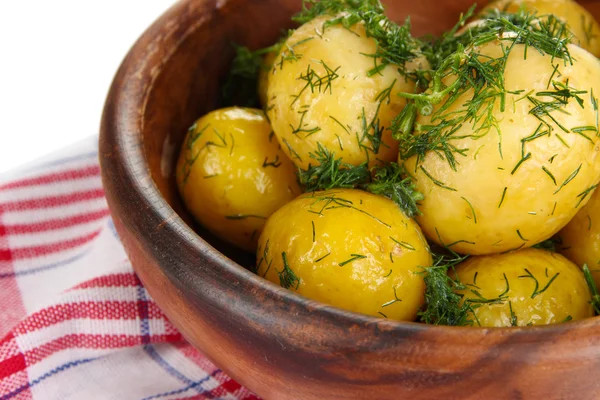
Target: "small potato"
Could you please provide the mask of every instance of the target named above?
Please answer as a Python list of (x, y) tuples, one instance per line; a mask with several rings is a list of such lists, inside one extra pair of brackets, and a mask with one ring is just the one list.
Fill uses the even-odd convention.
[[(371, 165), (394, 161), (397, 157), (397, 145), (388, 129), (394, 117), (402, 111), (406, 101), (398, 96), (398, 92), (414, 92), (416, 84), (400, 74), (397, 66), (389, 65), (378, 73), (368, 76), (375, 66), (375, 60), (367, 55), (378, 52), (376, 41), (367, 37), (364, 24), (360, 23), (348, 28), (338, 25), (323, 27), (331, 17), (318, 17), (297, 29), (283, 46), (269, 78), (267, 113), (283, 149), (297, 166), (305, 170), (316, 161), (309, 156), (318, 150), (320, 144), (348, 164), (358, 165), (368, 160)], [(381, 137), (381, 143), (371, 139)]]
[(481, 15), (492, 9), (496, 9), (501, 11), (516, 12), (522, 7), (527, 11), (535, 12), (539, 15), (553, 14), (567, 24), (574, 36), (572, 42), (578, 45), (596, 56), (600, 56), (600, 27), (594, 17), (583, 7), (573, 0), (502, 0), (491, 3), (482, 10)]
[(600, 190), (595, 190), (589, 201), (565, 227), (560, 231), (559, 235), (561, 240), (558, 249), (563, 255), (580, 267), (587, 264), (598, 287), (600, 287)]
[[(508, 56), (502, 77), (506, 92), (503, 112), (500, 96), (489, 95), (483, 101), (476, 117), (441, 128), (441, 136), (450, 146), (461, 151), (454, 153), (457, 162), (452, 166), (442, 151), (428, 151), (422, 159), (414, 156), (405, 160), (405, 167), (414, 176), (417, 188), (425, 197), (420, 206), (423, 215), (416, 219), (427, 236), (438, 244), (448, 246), (459, 253), (477, 255), (498, 253), (534, 245), (551, 237), (569, 222), (589, 198), (582, 194), (600, 181), (599, 141), (597, 135), (597, 97), (600, 93), (600, 62), (588, 52), (574, 45), (567, 45), (573, 61), (572, 65), (529, 48), (525, 56), (525, 45), (515, 44)], [(432, 116), (418, 116), (415, 135), (426, 134), (432, 126), (460, 116), (476, 95), (471, 88), (448, 106), (443, 101), (435, 107)], [(503, 56), (508, 44), (495, 41), (474, 49), (483, 61), (496, 60)], [(457, 76), (450, 74), (449, 82)]]
[(591, 317), (595, 314), (590, 303), (591, 297), (582, 272), (578, 267), (559, 254), (537, 249), (528, 249), (505, 254), (477, 257), (473, 257), (456, 267), (456, 274), (459, 281), (469, 288), (460, 292), (464, 297), (464, 301), (469, 301), (474, 309), (474, 320), (484, 327), (502, 327), (552, 324)]
[(358, 190), (346, 189), (305, 194), (284, 206), (270, 217), (260, 238), (257, 256), (257, 269), (260, 276), (307, 297), (351, 311), (398, 320), (414, 320), (424, 301), (424, 281), (419, 272), (433, 262), (427, 244), (417, 224), (405, 215), (395, 203), (385, 198)]
[(266, 220), (275, 211), (301, 193), (296, 179), (294, 166), (281, 150), (262, 111), (242, 108), (227, 108), (212, 112), (199, 119), (189, 131), (183, 144), (177, 166), (177, 182), (180, 193), (188, 209), (201, 224), (220, 238), (248, 251), (255, 251), (257, 242)]

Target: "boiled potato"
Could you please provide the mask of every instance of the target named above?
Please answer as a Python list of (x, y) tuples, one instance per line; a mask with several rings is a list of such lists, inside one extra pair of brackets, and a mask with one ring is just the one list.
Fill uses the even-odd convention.
[(600, 27), (594, 17), (584, 8), (576, 2), (572, 0), (502, 0), (491, 3), (482, 10), (482, 15), (492, 9), (496, 9), (501, 11), (516, 12), (522, 7), (527, 11), (534, 12), (541, 16), (549, 14), (553, 14), (567, 24), (574, 36), (572, 42), (580, 46), (596, 56), (600, 56)]
[(560, 242), (557, 249), (565, 256), (580, 267), (587, 264), (598, 287), (600, 287), (600, 190), (595, 190), (591, 196), (590, 200), (560, 232)]
[(539, 249), (526, 249), (507, 254), (473, 257), (456, 267), (456, 278), (468, 288), (460, 292), (464, 296), (463, 301), (469, 302), (473, 308), (474, 320), (484, 327), (505, 327), (512, 326), (545, 325), (586, 318), (594, 315), (593, 309), (590, 303), (591, 297), (582, 272), (578, 267), (559, 254)]
[[(439, 244), (447, 246), (460, 253), (478, 255), (496, 253), (533, 245), (549, 238), (569, 222), (588, 199), (581, 195), (600, 181), (600, 166), (597, 127), (596, 95), (600, 93), (600, 62), (588, 52), (574, 45), (567, 45), (574, 64), (542, 54), (530, 48), (525, 57), (525, 45), (516, 44), (508, 56), (502, 77), (506, 89), (505, 110), (501, 110), (500, 96), (483, 99), (479, 92), (477, 99), (483, 102), (476, 117), (440, 128), (440, 137), (460, 152), (455, 152), (456, 163), (454, 169), (442, 151), (428, 151), (421, 160), (416, 156), (406, 159), (405, 166), (414, 176), (417, 187), (425, 197), (420, 208), (423, 214), (417, 219), (427, 237)], [(417, 119), (415, 135), (420, 135), (464, 113), (475, 95), (471, 88), (449, 105), (442, 101), (429, 116), (420, 115)], [(508, 45), (493, 41), (473, 50), (481, 61), (500, 59)], [(449, 85), (456, 77), (452, 73), (446, 79)]]
[[(275, 62), (268, 84), (268, 102), (267, 113), (276, 134), (284, 150), (297, 166), (303, 169), (316, 162), (310, 155), (318, 150), (320, 144), (348, 164), (358, 165), (368, 160), (373, 165), (396, 160), (398, 148), (388, 129), (392, 120), (403, 108), (406, 101), (398, 96), (399, 92), (414, 92), (415, 84), (400, 74), (397, 66), (390, 65), (372, 76), (367, 75), (375, 66), (374, 59), (367, 55), (377, 53), (376, 41), (366, 36), (364, 24), (360, 23), (348, 28), (338, 25), (323, 28), (324, 23), (333, 17), (319, 17), (303, 25), (292, 34), (283, 47)], [(377, 138), (382, 132), (381, 143), (370, 138)]]
[(257, 242), (267, 218), (279, 208), (301, 193), (296, 179), (294, 166), (280, 148), (262, 111), (242, 108), (227, 108), (212, 112), (199, 119), (189, 131), (183, 144), (177, 166), (177, 182), (180, 193), (188, 209), (201, 224), (220, 238), (248, 251), (255, 251)]
[(257, 259), (258, 274), (304, 296), (352, 311), (399, 320), (414, 320), (424, 301), (424, 280), (420, 272), (432, 262), (427, 244), (417, 224), (403, 213), (395, 203), (388, 199), (358, 190), (346, 189), (306, 194), (287, 204), (270, 217), (260, 238)]

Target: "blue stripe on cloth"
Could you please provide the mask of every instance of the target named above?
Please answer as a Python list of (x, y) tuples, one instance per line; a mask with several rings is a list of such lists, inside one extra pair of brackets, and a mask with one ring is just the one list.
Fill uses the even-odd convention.
[(82, 258), (89, 253), (92, 249), (87, 249), (87, 250), (75, 256), (65, 260), (58, 262), (38, 267), (33, 268), (28, 270), (15, 272), (5, 273), (0, 273), (0, 279), (9, 278), (28, 275), (36, 273), (50, 270), (70, 264)]
[(11, 392), (1, 397), (0, 396), (0, 400), (7, 400), (13, 398), (22, 392), (40, 383), (44, 380), (66, 370), (80, 365), (85, 364), (98, 359), (99, 358), (89, 358), (87, 359), (82, 359), (69, 362), (62, 365), (56, 368), (34, 380), (27, 384), (22, 386)]
[(36, 170), (41, 169), (47, 167), (57, 166), (71, 162), (76, 161), (84, 160), (89, 158), (98, 157), (98, 151), (94, 151), (75, 156), (67, 157), (35, 165), (31, 167), (32, 170)]
[[(218, 369), (211, 374), (200, 380), (192, 383), (180, 389), (174, 390), (167, 392), (162, 393), (147, 397), (141, 400), (150, 400), (168, 396), (180, 394), (185, 392), (191, 389), (195, 389), (199, 386), (206, 382), (210, 379), (214, 377), (218, 373), (222, 371)], [(215, 398), (208, 392), (202, 393), (208, 398)]]
[[(140, 319), (140, 333), (142, 338), (143, 348), (150, 358), (156, 362), (160, 366), (170, 375), (187, 385), (185, 390), (195, 389), (199, 394), (203, 394), (208, 398), (212, 398), (209, 392), (207, 392), (199, 386), (204, 382), (208, 380), (212, 376), (208, 376), (199, 381), (195, 382), (187, 377), (171, 365), (159, 354), (154, 346), (150, 342), (150, 331), (148, 318), (149, 314), (148, 309), (148, 301), (143, 287), (140, 282), (136, 290), (137, 295), (138, 311)], [(155, 396), (161, 397), (165, 395), (156, 395)]]

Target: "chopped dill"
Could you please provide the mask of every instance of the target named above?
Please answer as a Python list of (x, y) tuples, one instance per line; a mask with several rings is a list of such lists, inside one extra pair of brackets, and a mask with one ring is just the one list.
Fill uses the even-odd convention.
[(421, 214), (418, 208), (418, 203), (425, 198), (421, 193), (417, 191), (415, 184), (407, 174), (404, 168), (396, 163), (391, 163), (376, 170), (372, 182), (366, 186), (366, 190), (372, 193), (384, 196), (394, 201), (404, 211), (407, 216), (411, 217), (416, 216)]
[(425, 268), (422, 272), (426, 286), (425, 295), (425, 307), (418, 313), (420, 321), (428, 324), (458, 326), (466, 326), (473, 325), (475, 321), (472, 318), (473, 306), (467, 302), (463, 302), (463, 296), (457, 292), (467, 289), (465, 285), (449, 276), (448, 271), (460, 263), (468, 258), (468, 256), (459, 256), (455, 253), (449, 255), (437, 255), (433, 266)]
[(581, 169), (582, 165), (581, 163), (578, 168), (570, 175), (569, 175), (556, 191), (553, 193), (556, 194), (559, 192), (569, 183), (577, 176)]
[(294, 272), (290, 267), (288, 263), (287, 256), (286, 252), (282, 252), (282, 259), (284, 267), (282, 271), (277, 271), (279, 278), (281, 286), (287, 289), (293, 288), (293, 289), (297, 290), (300, 284), (300, 280)]
[[(528, 49), (534, 49), (542, 54), (549, 54), (553, 59), (562, 59), (566, 65), (572, 63), (568, 47), (572, 35), (565, 24), (551, 15), (541, 18), (524, 10), (514, 13), (491, 11), (481, 23), (459, 34), (458, 30), (473, 13), (472, 7), (453, 29), (438, 40), (425, 47), (424, 52), (432, 67), (429, 89), (423, 93), (400, 93), (410, 101), (391, 128), (393, 135), (400, 143), (400, 158), (405, 160), (416, 155), (415, 169), (419, 167), (427, 152), (433, 152), (447, 161), (452, 169), (456, 170), (459, 160), (469, 149), (457, 146), (454, 142), (467, 138), (476, 139), (494, 131), (501, 137), (497, 114), (498, 107), (502, 113), (506, 106), (506, 95), (522, 93), (508, 91), (503, 83), (507, 59), (518, 43), (524, 45), (524, 58)], [(531, 95), (525, 97), (535, 104), (532, 114), (545, 123), (550, 111), (573, 97), (579, 103), (583, 92), (554, 81), (554, 91), (539, 92), (538, 96), (551, 98), (547, 103)], [(504, 54), (497, 59), (478, 53), (479, 46), (499, 40)], [(431, 124), (427, 125), (415, 124), (415, 113), (430, 117)], [(456, 134), (465, 125), (471, 126), (471, 134)], [(449, 76), (456, 79), (446, 85)], [(501, 139), (498, 150), (502, 158)], [(414, 123), (414, 133), (410, 128)]]
[(473, 206), (465, 197), (461, 197), (468, 205), (472, 214), (473, 220), (476, 225), (477, 223), (477, 218), (475, 210)]
[(318, 262), (322, 261), (330, 255), (331, 255), (331, 253), (327, 253), (327, 254), (315, 260), (314, 263), (318, 263)]
[[(535, 245), (532, 247), (534, 248), (555, 252), (557, 251), (557, 246), (559, 243), (557, 238), (551, 238), (547, 240), (546, 240)], [(547, 274), (547, 270), (546, 275), (548, 278)]]
[(390, 239), (398, 245), (409, 250), (414, 251), (416, 250), (414, 246), (413, 246), (409, 243), (404, 241), (400, 241), (390, 236)]
[(582, 268), (587, 285), (591, 295), (591, 303), (593, 307), (596, 314), (600, 314), (600, 295), (597, 286), (590, 270), (586, 263)]
[(319, 142), (317, 152), (310, 153), (310, 157), (315, 160), (316, 167), (310, 164), (306, 170), (299, 170), (298, 175), (299, 181), (306, 192), (310, 192), (340, 188), (352, 188), (370, 181), (371, 176), (366, 163), (362, 164), (358, 167), (343, 163), (341, 158), (335, 159), (335, 152), (330, 152)]
[(584, 191), (576, 196), (579, 199), (575, 207), (576, 208), (578, 208), (581, 204), (598, 186), (598, 184), (595, 184), (588, 188)]
[(268, 161), (268, 157), (265, 157), (265, 159), (262, 165), (263, 169), (264, 168), (270, 167), (277, 168), (282, 164), (280, 160), (278, 155), (276, 155), (275, 160), (270, 162)]
[(421, 41), (413, 37), (410, 33), (411, 27), (408, 18), (404, 25), (399, 25), (386, 18), (384, 7), (379, 0), (303, 0), (302, 11), (293, 17), (294, 21), (302, 24), (321, 16), (328, 16), (332, 17), (323, 25), (323, 30), (335, 25), (340, 25), (347, 29), (363, 22), (366, 32), (366, 36), (373, 39), (377, 45), (374, 53), (364, 55), (373, 59), (373, 68), (368, 72), (369, 76), (378, 74), (389, 65), (396, 67), (402, 74), (426, 87), (426, 82), (422, 84), (422, 75), (418, 72), (407, 71), (405, 67), (406, 62), (411, 60), (421, 54), (423, 45)]
[(264, 61), (264, 56), (270, 53), (277, 53), (281, 47), (281, 42), (272, 46), (254, 51), (244, 46), (232, 44), (235, 51), (235, 55), (227, 78), (222, 88), (223, 105), (235, 105), (243, 107), (254, 107), (258, 105), (259, 101), (257, 92), (258, 78), (261, 69), (269, 69), (270, 66), (266, 65)]
[(549, 280), (544, 287), (540, 290), (539, 287), (539, 282), (537, 278), (526, 268), (524, 270), (526, 274), (518, 277), (519, 279), (523, 279), (527, 278), (533, 280), (535, 285), (533, 292), (531, 296), (531, 299), (533, 299), (537, 296), (545, 292), (559, 275), (561, 273), (557, 273), (553, 276)]
[(402, 300), (398, 298), (396, 291), (396, 287), (394, 285), (393, 289), (394, 295), (394, 299), (385, 303), (380, 307), (383, 308), (393, 305), (397, 302), (402, 302)]
[(310, 155), (315, 161), (316, 166), (311, 165), (305, 170), (298, 170), (298, 178), (300, 183), (304, 188), (305, 192), (312, 192), (342, 188), (356, 188), (365, 190), (371, 193), (387, 197), (393, 201), (410, 217), (420, 214), (417, 203), (423, 199), (423, 195), (417, 191), (412, 179), (407, 175), (404, 167), (392, 162), (383, 167), (376, 167), (372, 174), (365, 163), (355, 166), (344, 163), (341, 158), (335, 158), (335, 153), (329, 151), (319, 143), (318, 150)]
[(342, 267), (355, 261), (360, 259), (364, 259), (368, 257), (367, 256), (359, 254), (351, 254), (351, 258), (338, 264), (341, 268)]

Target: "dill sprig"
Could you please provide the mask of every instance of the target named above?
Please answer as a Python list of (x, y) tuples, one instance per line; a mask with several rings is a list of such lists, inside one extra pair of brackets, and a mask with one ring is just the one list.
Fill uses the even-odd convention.
[(537, 244), (531, 247), (538, 249), (545, 250), (553, 252), (557, 252), (557, 245), (561, 245), (560, 239), (557, 237), (553, 237)]
[(366, 1), (362, 0), (304, 0), (302, 3), (302, 9), (299, 13), (292, 17), (292, 20), (298, 23), (303, 24), (308, 22), (320, 16), (325, 15), (335, 16), (342, 12), (356, 12), (364, 6), (364, 2), (380, 10), (381, 14), (384, 12), (383, 7), (378, 0), (370, 0)]
[(452, 278), (447, 272), (468, 258), (468, 256), (460, 256), (452, 251), (449, 254), (435, 255), (435, 261), (433, 266), (424, 269), (423, 273), (426, 286), (425, 295), (425, 305), (418, 315), (420, 321), (427, 324), (457, 326), (469, 326), (474, 324), (473, 315), (474, 306), (469, 302), (463, 302), (463, 296), (457, 292), (467, 289), (466, 285), (457, 280)]
[(420, 214), (417, 203), (425, 197), (418, 191), (412, 179), (406, 172), (404, 167), (393, 162), (385, 166), (373, 168), (370, 172), (366, 162), (356, 166), (344, 163), (342, 158), (336, 158), (335, 153), (327, 150), (322, 144), (318, 143), (318, 150), (310, 155), (316, 162), (314, 167), (311, 163), (306, 170), (299, 169), (297, 173), (299, 182), (304, 188), (304, 192), (312, 192), (343, 188), (347, 189), (352, 188), (361, 189), (371, 193), (387, 197), (396, 203), (407, 216), (412, 217)]
[[(448, 161), (452, 169), (456, 170), (458, 156), (465, 156), (469, 149), (456, 146), (452, 142), (466, 138), (476, 139), (494, 131), (501, 135), (496, 114), (498, 108), (504, 113), (507, 94), (521, 94), (505, 90), (504, 75), (507, 59), (518, 43), (524, 45), (524, 58), (529, 50), (550, 55), (553, 59), (562, 59), (566, 65), (572, 61), (567, 45), (572, 37), (564, 23), (552, 16), (542, 18), (522, 10), (514, 14), (495, 11), (479, 24), (457, 36), (456, 31), (472, 13), (471, 9), (452, 31), (454, 35), (445, 35), (438, 41), (425, 48), (424, 52), (435, 70), (432, 74), (429, 90), (424, 93), (404, 93), (400, 95), (410, 100), (403, 113), (396, 118), (392, 127), (393, 136), (400, 141), (400, 155), (403, 160), (417, 155), (416, 168), (430, 150)], [(500, 41), (503, 55), (496, 59), (480, 53), (478, 47), (496, 40)], [(556, 85), (552, 100), (553, 104), (562, 103), (567, 95), (574, 97), (581, 93), (570, 88)], [(430, 116), (430, 125), (414, 125), (417, 114)], [(471, 125), (472, 134), (456, 135), (464, 125)], [(450, 110), (466, 94), (467, 98), (458, 110)], [(502, 157), (502, 149), (499, 143), (499, 152)], [(549, 97), (549, 91), (541, 94)], [(448, 84), (448, 77), (454, 78)]]
[(259, 75), (262, 69), (268, 69), (272, 66), (266, 64), (264, 59), (267, 54), (280, 52), (279, 51), (284, 41), (281, 41), (271, 46), (253, 51), (246, 47), (233, 43), (232, 45), (235, 50), (235, 56), (231, 65), (228, 76), (222, 88), (222, 98), (225, 105), (235, 105), (245, 107), (256, 107), (259, 103), (257, 88)]
[(290, 267), (287, 258), (287, 253), (282, 251), (282, 261), (284, 266), (282, 271), (277, 271), (278, 276), (280, 280), (280, 286), (281, 286), (287, 289), (293, 288), (293, 289), (297, 290), (300, 284), (300, 279), (294, 272)]
[(588, 266), (585, 263), (582, 268), (584, 273), (584, 276), (590, 292), (591, 296), (591, 303), (594, 309), (596, 314), (600, 314), (600, 294), (594, 279)]
[(306, 192), (312, 192), (340, 188), (354, 188), (367, 182), (370, 181), (370, 173), (366, 163), (356, 166), (351, 165), (344, 163), (341, 158), (335, 158), (335, 153), (329, 151), (319, 142), (317, 152), (310, 153), (310, 157), (316, 161), (316, 165), (309, 164), (307, 170), (298, 170), (298, 178), (300, 183), (304, 188)]
[(341, 25), (345, 28), (349, 29), (362, 22), (365, 28), (367, 37), (372, 38), (377, 44), (376, 53), (364, 55), (373, 59), (374, 66), (368, 73), (369, 77), (378, 74), (389, 65), (395, 65), (402, 74), (418, 82), (422, 80), (420, 72), (407, 71), (405, 67), (406, 62), (413, 59), (421, 54), (422, 42), (411, 35), (411, 26), (408, 18), (403, 25), (399, 25), (387, 18), (384, 8), (380, 0), (303, 0), (302, 12), (293, 17), (294, 21), (302, 24), (321, 16), (329, 16), (333, 17), (324, 24), (323, 29), (336, 25)]
[(372, 193), (384, 196), (392, 200), (410, 217), (422, 215), (418, 208), (418, 202), (424, 199), (423, 194), (418, 191), (411, 177), (407, 175), (404, 167), (395, 163), (391, 163), (376, 170), (372, 182), (366, 186), (366, 190)]

